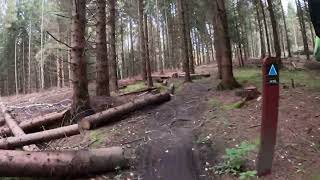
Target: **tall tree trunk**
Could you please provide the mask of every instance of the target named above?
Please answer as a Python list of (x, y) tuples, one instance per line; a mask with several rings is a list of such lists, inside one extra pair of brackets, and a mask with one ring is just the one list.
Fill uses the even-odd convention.
[(217, 59), (221, 59), (221, 68), (222, 80), (218, 88), (221, 89), (232, 89), (240, 86), (236, 80), (235, 79), (233, 75), (232, 57), (231, 50), (230, 38), (228, 32), (228, 24), (227, 17), (224, 0), (214, 0), (213, 4), (214, 20), (215, 38), (219, 40), (218, 41), (220, 46), (216, 49), (216, 53), (218, 50), (221, 57), (217, 57)]
[(115, 30), (116, 32), (115, 25), (115, 0), (108, 0), (109, 14), (110, 12), (109, 18), (107, 21), (109, 22), (110, 32), (110, 73), (110, 89), (115, 92), (118, 91), (118, 87), (117, 68), (117, 64), (116, 45), (116, 37)]
[[(239, 66), (242, 67), (244, 66), (244, 63), (242, 51), (242, 40), (240, 32), (238, 23), (238, 19), (236, 17), (235, 24), (237, 35), (237, 41), (239, 53), (238, 54), (239, 62)], [(237, 1), (235, 5), (238, 7), (236, 8), (234, 8), (234, 15), (235, 17), (240, 16), (240, 14), (239, 1)], [(237, 8), (238, 13), (237, 15), (236, 10)]]
[(146, 62), (147, 78), (147, 86), (150, 87), (148, 88), (153, 87), (152, 74), (151, 64), (150, 60), (149, 47), (149, 43), (148, 26), (148, 18), (146, 13), (144, 13), (144, 31), (145, 39), (144, 37), (145, 42), (144, 43), (145, 47), (145, 51), (146, 59), (145, 57)]
[(307, 18), (309, 25), (311, 35), (310, 39), (311, 38), (313, 44), (311, 45), (313, 46), (315, 45), (315, 41), (313, 29), (311, 18), (308, 3), (307, 5), (307, 0), (304, 0), (305, 10), (307, 14)]
[(122, 69), (121, 73), (122, 71), (121, 75), (122, 73), (122, 78), (125, 78), (129, 75), (125, 72), (127, 72), (126, 69), (128, 68), (125, 61), (124, 46), (124, 34), (123, 19), (122, 15), (120, 15), (120, 28), (121, 44), (121, 59)]
[(17, 43), (18, 43), (16, 38), (14, 44), (15, 42), (15, 52), (14, 56), (15, 56), (14, 60), (15, 64), (15, 74), (14, 72), (15, 76), (15, 92), (17, 96), (19, 94), (18, 85), (18, 77), (17, 62), (17, 52), (18, 54), (17, 49)]
[(71, 48), (72, 46), (71, 55), (71, 75), (73, 91), (73, 102), (71, 110), (71, 114), (76, 115), (79, 113), (82, 113), (90, 109), (90, 105), (88, 89), (87, 70), (87, 65), (85, 53), (85, 38), (86, 16), (86, 0), (78, 0), (73, 2), (72, 14), (71, 35), (72, 33), (71, 40)]
[(284, 23), (285, 32), (286, 38), (286, 42), (288, 53), (288, 57), (292, 57), (291, 50), (291, 44), (290, 39), (288, 33), (289, 31), (287, 27), (287, 23), (284, 10), (282, 3), (282, 0), (280, 0), (280, 3), (282, 16)]
[(278, 29), (277, 26), (277, 22), (274, 12), (273, 3), (272, 5), (272, 0), (267, 0), (268, 4), (268, 8), (270, 16), (271, 24), (272, 24), (274, 45), (275, 50), (276, 54), (276, 57), (280, 59), (280, 62), (278, 63), (281, 63), (281, 47), (279, 39)]
[(107, 51), (106, 36), (106, 1), (104, 0), (97, 0), (97, 5), (98, 9), (96, 17), (97, 21), (96, 30), (96, 54), (97, 52), (96, 61), (96, 95), (99, 96), (110, 96), (109, 83), (109, 68)]
[(302, 36), (304, 48), (304, 53), (306, 54), (307, 60), (310, 60), (309, 49), (307, 37), (305, 24), (305, 20), (302, 9), (301, 5), (300, 0), (296, 0), (296, 1), (298, 16), (300, 23)]
[(27, 93), (26, 92), (26, 81), (25, 66), (25, 42), (23, 39), (22, 57), (23, 55), (22, 60), (22, 69), (23, 83), (22, 82), (23, 94)]
[(179, 25), (181, 31), (180, 33), (182, 38), (182, 42), (181, 42), (183, 54), (184, 55), (183, 60), (183, 67), (185, 74), (185, 82), (191, 82), (191, 79), (189, 65), (189, 58), (188, 45), (188, 41), (187, 36), (188, 36), (186, 28), (186, 20), (185, 15), (186, 17), (185, 10), (185, 2), (186, 4), (185, 0), (178, 0), (177, 2), (178, 10), (178, 14), (179, 18), (180, 26)]
[(40, 75), (41, 85), (41, 89), (44, 89), (45, 85), (44, 76), (44, 67), (43, 50), (44, 40), (43, 36), (44, 26), (44, 6), (45, 0), (42, 0), (41, 20), (41, 51), (40, 68)]
[(133, 34), (132, 20), (130, 17), (129, 23), (130, 33), (129, 31), (130, 37), (130, 58), (129, 58), (131, 62), (131, 71), (130, 75), (133, 76), (136, 74), (135, 71), (135, 53), (134, 49)]
[(31, 93), (31, 49), (32, 33), (32, 24), (30, 19), (29, 32), (29, 45), (28, 52), (29, 50), (28, 57), (28, 92)]
[(146, 58), (145, 40), (144, 33), (144, 28), (143, 24), (144, 14), (144, 2), (143, 0), (139, 0), (138, 5), (139, 23), (139, 27), (140, 49), (140, 53), (142, 74), (141, 75), (143, 80), (146, 81), (147, 81), (147, 75)]
[(262, 0), (258, 0), (260, 5), (260, 7), (262, 11), (263, 18), (265, 30), (266, 35), (267, 45), (268, 55), (271, 56), (271, 52), (270, 43), (268, 29), (266, 18), (264, 7), (264, 2), (263, 4)]
[(255, 0), (255, 4), (256, 8), (257, 17), (259, 29), (260, 40), (261, 52), (261, 58), (264, 58), (266, 54), (265, 43), (264, 39), (263, 26), (261, 21), (261, 17), (259, 7), (259, 2), (257, 2), (261, 0)]
[(187, 40), (188, 44), (187, 49), (188, 47), (189, 59), (189, 66), (190, 72), (191, 74), (195, 74), (194, 58), (193, 53), (193, 45), (191, 39), (191, 35), (190, 28), (191, 30), (190, 23), (190, 13), (189, 15), (190, 8), (189, 1), (185, 1), (185, 13), (186, 35)]

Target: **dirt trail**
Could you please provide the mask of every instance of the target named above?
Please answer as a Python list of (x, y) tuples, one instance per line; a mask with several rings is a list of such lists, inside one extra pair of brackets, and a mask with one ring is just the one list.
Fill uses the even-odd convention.
[(205, 83), (196, 82), (192, 84), (185, 84), (183, 90), (173, 97), (171, 101), (155, 109), (151, 110), (153, 117), (148, 118), (149, 126), (153, 129), (149, 135), (149, 141), (143, 148), (142, 146), (140, 153), (141, 159), (139, 167), (142, 179), (147, 180), (154, 180), (158, 179), (173, 180), (181, 179), (186, 180), (194, 180), (201, 179), (201, 164), (199, 155), (196, 144), (193, 143), (195, 138), (193, 132), (193, 130), (202, 124), (202, 112), (206, 111), (206, 107), (203, 103), (206, 96), (212, 85)]

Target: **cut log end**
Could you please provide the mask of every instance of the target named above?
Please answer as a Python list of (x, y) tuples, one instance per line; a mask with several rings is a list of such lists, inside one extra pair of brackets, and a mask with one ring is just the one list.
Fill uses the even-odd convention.
[(89, 121), (80, 121), (79, 123), (79, 127), (84, 130), (90, 130), (91, 129), (91, 125)]

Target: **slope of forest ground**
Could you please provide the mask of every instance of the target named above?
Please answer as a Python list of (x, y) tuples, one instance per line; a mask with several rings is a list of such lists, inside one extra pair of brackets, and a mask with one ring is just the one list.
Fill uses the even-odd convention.
[[(118, 144), (125, 148), (126, 155), (131, 161), (131, 167), (127, 170), (119, 170), (115, 173), (102, 175), (90, 178), (97, 179), (137, 179), (150, 176), (149, 171), (161, 171), (165, 174), (166, 168), (162, 168), (157, 162), (162, 158), (164, 163), (175, 164), (165, 157), (177, 156), (177, 159), (182, 158), (185, 165), (192, 168), (191, 170), (201, 179), (238, 179), (231, 175), (217, 175), (217, 166), (223, 162), (226, 148), (234, 148), (243, 142), (258, 144), (261, 116), (261, 98), (247, 102), (242, 106), (238, 105), (242, 98), (235, 96), (235, 91), (216, 91), (215, 87), (218, 82), (215, 77), (194, 80), (193, 84), (183, 84), (178, 79), (173, 82), (176, 86), (176, 94), (170, 102), (157, 106), (138, 111), (126, 117), (122, 121), (94, 130), (70, 137), (45, 143), (41, 147), (46, 150), (78, 149), (85, 148), (110, 147)], [(279, 113), (278, 137), (272, 175), (261, 179), (317, 179), (320, 175), (320, 161), (319, 157), (320, 149), (320, 116), (319, 112), (320, 98), (320, 71), (284, 70), (281, 74), (281, 95)], [(64, 109), (71, 103), (71, 91), (67, 89), (55, 89), (45, 92), (3, 98), (4, 102), (13, 110), (17, 120), (21, 120), (47, 113)], [(243, 68), (234, 70), (237, 80), (246, 86), (255, 85), (261, 93), (261, 78), (260, 69), (255, 68)], [(104, 98), (98, 97), (91, 100), (97, 104), (97, 109), (105, 108), (104, 105), (111, 104), (115, 106), (126, 102), (129, 97), (115, 98)], [(246, 162), (245, 170), (254, 170), (257, 151), (257, 146), (245, 158)], [(194, 160), (185, 160), (192, 157), (188, 154), (184, 156), (181, 150), (175, 145), (180, 143), (198, 153)], [(202, 66), (198, 71), (207, 72), (215, 72), (215, 65)], [(127, 90), (139, 88), (141, 84), (127, 87)], [(295, 89), (291, 85), (291, 79), (295, 79)], [(171, 172), (179, 172), (179, 167), (175, 167)], [(153, 159), (149, 156), (157, 157), (159, 159)], [(155, 167), (149, 167), (151, 162)]]

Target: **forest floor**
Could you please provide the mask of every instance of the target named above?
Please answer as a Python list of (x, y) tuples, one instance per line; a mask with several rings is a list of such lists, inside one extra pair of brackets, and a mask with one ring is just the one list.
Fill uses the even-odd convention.
[[(122, 120), (91, 131), (83, 132), (82, 134), (41, 144), (43, 150), (58, 150), (123, 146), (127, 157), (131, 163), (129, 169), (87, 178), (92, 179), (117, 179), (122, 180), (145, 179), (149, 180), (158, 179), (173, 180), (220, 179), (227, 180), (240, 178), (231, 174), (222, 174), (221, 166), (225, 160), (226, 149), (237, 152), (239, 145), (246, 148), (253, 146), (252, 151), (241, 155), (240, 159), (245, 160), (245, 166), (240, 170), (248, 173), (242, 176), (248, 176), (255, 167), (259, 141), (261, 117), (261, 98), (246, 102), (244, 106), (238, 106), (242, 98), (235, 95), (235, 91), (216, 91), (218, 81), (213, 77), (196, 80), (192, 83), (183, 84), (181, 80), (173, 80), (177, 91), (170, 102), (157, 106), (149, 107), (126, 116)], [(260, 179), (296, 180), (305, 179), (316, 180), (320, 179), (320, 114), (319, 110), (320, 102), (320, 70), (282, 70), (281, 75), (281, 83), (278, 132), (272, 175)], [(71, 89), (54, 89), (49, 91), (25, 95), (2, 98), (4, 102), (11, 109), (17, 120), (22, 121), (39, 115), (62, 110), (71, 105)], [(235, 75), (238, 81), (245, 86), (254, 85), (261, 91), (261, 76), (260, 69), (254, 66), (246, 68), (236, 68)], [(96, 111), (111, 106), (122, 104), (135, 96), (129, 97), (116, 97), (110, 98), (92, 97), (95, 106)], [(197, 71), (215, 73), (216, 65), (207, 65), (198, 68)], [(126, 88), (132, 90), (140, 87), (141, 83)], [(295, 79), (295, 88), (291, 88), (291, 79)]]

